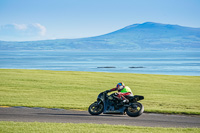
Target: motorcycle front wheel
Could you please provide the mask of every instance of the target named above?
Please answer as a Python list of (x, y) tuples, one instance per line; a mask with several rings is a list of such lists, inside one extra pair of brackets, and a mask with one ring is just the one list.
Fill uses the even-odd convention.
[(140, 116), (143, 112), (144, 111), (144, 107), (141, 103), (137, 102), (138, 103), (133, 103), (132, 105), (127, 108), (126, 112), (128, 116), (132, 117), (136, 117)]
[(91, 115), (98, 115), (102, 113), (103, 111), (104, 105), (103, 107), (103, 102), (102, 102), (98, 104), (98, 102), (95, 102), (93, 103), (89, 106), (88, 111)]

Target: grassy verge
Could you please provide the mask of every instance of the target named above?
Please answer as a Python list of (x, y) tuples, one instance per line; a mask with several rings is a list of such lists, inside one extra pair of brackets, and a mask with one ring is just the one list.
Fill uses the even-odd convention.
[(179, 132), (184, 133), (198, 133), (200, 132), (200, 128), (161, 128), (141, 127), (127, 126), (121, 125), (117, 125), (97, 124), (82, 124), (62, 123), (48, 123), (30, 122), (26, 122), (28, 123), (22, 122), (5, 122), (1, 121), (0, 124), (0, 132), (5, 133), (15, 132), (16, 133), (20, 133), (24, 132), (29, 133), (36, 133), (34, 132), (41, 133), (56, 133), (60, 132), (81, 133), (117, 133), (126, 132), (130, 133), (132, 132), (137, 133), (146, 132), (150, 132), (175, 133)]
[(106, 73), (100, 72), (79, 72), (57, 71), (35, 70), (4, 69), (0, 69), (0, 105), (5, 106), (17, 106), (40, 107), (54, 108), (77, 109), (87, 110), (88, 106), (95, 101), (98, 94), (103, 91), (109, 89), (113, 88), (119, 82), (123, 82), (131, 88), (134, 94), (138, 95), (142, 95), (146, 98), (141, 102), (144, 106), (146, 112), (170, 113), (181, 114), (200, 114), (200, 76), (183, 76), (161, 75), (139, 74)]

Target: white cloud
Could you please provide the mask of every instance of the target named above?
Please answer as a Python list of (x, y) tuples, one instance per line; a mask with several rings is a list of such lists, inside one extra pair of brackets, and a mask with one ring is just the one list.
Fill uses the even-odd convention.
[(11, 41), (15, 41), (15, 40), (19, 41), (30, 40), (35, 40), (42, 39), (46, 34), (46, 27), (40, 24), (41, 23), (24, 24), (17, 24), (16, 23), (12, 24), (0, 25), (0, 40)]
[(42, 25), (38, 23), (35, 23), (34, 26), (40, 29), (40, 35), (44, 36), (46, 33), (46, 28)]
[(26, 30), (27, 29), (27, 25), (23, 24), (15, 24), (14, 22), (13, 26), (14, 25), (16, 29), (21, 30)]

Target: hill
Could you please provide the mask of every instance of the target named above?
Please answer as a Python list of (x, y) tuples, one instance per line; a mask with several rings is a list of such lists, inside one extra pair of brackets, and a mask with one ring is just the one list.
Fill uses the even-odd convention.
[(176, 25), (163, 24), (150, 22), (147, 22), (142, 24), (134, 24), (113, 32), (103, 35), (94, 37), (75, 39), (62, 39), (50, 40), (36, 41), (16, 42), (12, 42), (0, 41), (0, 50), (75, 50), (73, 49), (82, 50), (122, 50), (120, 49), (127, 50), (200, 50), (200, 28), (193, 28)]

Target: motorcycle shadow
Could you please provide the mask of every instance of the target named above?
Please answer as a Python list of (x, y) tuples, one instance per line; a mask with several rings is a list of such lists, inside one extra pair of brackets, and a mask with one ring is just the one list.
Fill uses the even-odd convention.
[(123, 117), (128, 115), (116, 114), (103, 114), (97, 115), (83, 114), (75, 114), (71, 113), (67, 114), (69, 113), (58, 114), (54, 113), (56, 114), (52, 113), (37, 113), (37, 115), (45, 116), (49, 115), (47, 116), (75, 116), (90, 117)]

